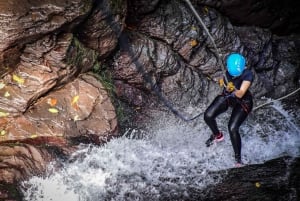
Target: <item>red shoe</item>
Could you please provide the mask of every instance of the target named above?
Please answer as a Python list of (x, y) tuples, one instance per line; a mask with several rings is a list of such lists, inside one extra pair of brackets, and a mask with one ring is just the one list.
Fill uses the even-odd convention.
[(211, 135), (209, 139), (206, 141), (206, 145), (207, 147), (211, 146), (214, 142), (220, 142), (224, 140), (224, 137), (222, 133), (221, 132), (217, 135)]
[(220, 132), (215, 138), (216, 143), (217, 142), (220, 142), (224, 140), (224, 137), (222, 133)]
[(237, 168), (243, 167), (245, 165), (242, 163), (236, 163), (235, 166)]

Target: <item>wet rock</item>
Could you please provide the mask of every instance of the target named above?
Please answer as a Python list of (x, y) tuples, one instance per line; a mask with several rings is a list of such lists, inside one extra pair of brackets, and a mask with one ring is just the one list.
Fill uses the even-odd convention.
[[(39, 99), (34, 105), (30, 106), (24, 114), (16, 117), (6, 118), (1, 118), (1, 131), (3, 134), (0, 141), (20, 141), (30, 139), (37, 139), (46, 143), (51, 139), (49, 138), (62, 138), (62, 140), (58, 139), (57, 142), (62, 142), (68, 139), (76, 138), (82, 136), (90, 137), (92, 142), (99, 143), (100, 140), (105, 141), (112, 134), (116, 132), (117, 126), (117, 122), (114, 108), (106, 92), (101, 84), (94, 78), (92, 76), (82, 75), (81, 77), (66, 85)], [(67, 143), (57, 143), (56, 146), (63, 147)], [(55, 139), (54, 139), (53, 144), (55, 144)]]
[(136, 34), (132, 34), (129, 36), (130, 46), (130, 51), (121, 51), (116, 55), (115, 60), (113, 64), (113, 71), (114, 79), (126, 80), (126, 82), (135, 86), (142, 89), (149, 88), (147, 89), (152, 89), (151, 83), (158, 85), (163, 78), (169, 75), (175, 74), (180, 67), (181, 63), (177, 60), (176, 55), (169, 47), (162, 43), (158, 41), (149, 39), (145, 37)]
[(55, 158), (43, 147), (38, 147), (26, 144), (14, 143), (9, 143), (5, 144), (0, 144), (0, 159), (1, 163), (0, 172), (0, 181), (8, 183), (13, 183), (13, 182), (28, 178), (28, 176), (37, 175), (41, 175), (45, 172), (47, 165)]
[(110, 1), (106, 0), (104, 1), (97, 1), (91, 14), (88, 19), (84, 22), (80, 28), (79, 27), (78, 33), (80, 41), (88, 47), (92, 49), (97, 50), (100, 58), (105, 58), (115, 49), (117, 45), (118, 39), (124, 27), (124, 23), (127, 9), (126, 4), (127, 1)]
[[(0, 62), (5, 68), (1, 68), (1, 74), (7, 71), (6, 67), (12, 69), (17, 62), (8, 61), (8, 57), (13, 56), (14, 60), (18, 59), (18, 55), (24, 44), (35, 41), (47, 34), (57, 31), (60, 29), (70, 29), (81, 21), (89, 12), (92, 7), (92, 0), (84, 1), (74, 0), (76, 1), (57, 1), (53, 0), (41, 1), (36, 0), (34, 1), (21, 1), (11, 0), (13, 1), (3, 2), (0, 5), (0, 24), (1, 28), (0, 41)], [(15, 54), (11, 55), (12, 50)]]
[(96, 53), (80, 46), (79, 42), (74, 38), (72, 34), (63, 34), (59, 36), (47, 36), (34, 43), (26, 45), (22, 55), (21, 56), (21, 60), (15, 71), (6, 75), (1, 81), (2, 87), (0, 90), (1, 95), (0, 102), (1, 111), (3, 112), (8, 116), (16, 116), (23, 112), (40, 97), (47, 93), (52, 89), (70, 81), (80, 73), (90, 70), (97, 62), (94, 56)]
[(298, 13), (300, 7), (300, 3), (298, 1), (288, 0), (284, 1), (278, 0), (247, 0), (243, 1), (235, 0), (228, 1), (224, 0), (219, 1), (205, 0), (199, 0), (195, 1), (203, 5), (211, 6), (216, 8), (222, 12), (225, 16), (229, 17), (232, 22), (236, 25), (249, 25), (256, 26), (269, 29), (274, 33), (280, 35), (287, 35), (293, 33), (299, 33), (300, 29), (299, 23), (300, 19)]

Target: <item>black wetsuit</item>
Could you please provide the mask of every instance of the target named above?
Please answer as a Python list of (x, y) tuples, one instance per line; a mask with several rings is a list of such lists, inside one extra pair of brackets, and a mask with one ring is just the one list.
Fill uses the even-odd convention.
[[(250, 93), (249, 88), (242, 98), (232, 97), (228, 97), (229, 93), (224, 89), (223, 93), (217, 96), (206, 110), (204, 114), (204, 119), (207, 124), (210, 128), (215, 136), (219, 134), (220, 132), (217, 126), (216, 120), (215, 120), (217, 116), (226, 111), (229, 107), (233, 107), (231, 116), (228, 124), (228, 128), (230, 135), (230, 137), (235, 154), (235, 158), (237, 162), (241, 162), (241, 138), (239, 132), (239, 128), (250, 112), (252, 110), (253, 104), (251, 92)], [(243, 81), (248, 81), (253, 82), (254, 76), (250, 70), (246, 69), (240, 76), (235, 78), (231, 76), (226, 71), (226, 76), (229, 82), (233, 82), (236, 89), (240, 89), (240, 87)]]

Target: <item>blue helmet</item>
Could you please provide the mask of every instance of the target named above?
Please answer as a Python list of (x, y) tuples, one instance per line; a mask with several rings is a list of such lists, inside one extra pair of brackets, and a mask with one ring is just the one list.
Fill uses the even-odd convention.
[(236, 76), (240, 76), (242, 73), (244, 71), (246, 62), (244, 57), (240, 54), (236, 53), (233, 53), (229, 55), (226, 62), (227, 66), (227, 69), (230, 75), (236, 77)]

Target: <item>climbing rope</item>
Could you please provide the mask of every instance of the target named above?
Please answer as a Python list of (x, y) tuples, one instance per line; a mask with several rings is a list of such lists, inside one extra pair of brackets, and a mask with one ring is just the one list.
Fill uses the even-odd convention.
[(200, 23), (203, 28), (211, 41), (215, 50), (216, 50), (218, 62), (220, 64), (222, 72), (224, 76), (223, 76), (226, 82), (227, 84), (228, 82), (227, 78), (225, 74), (226, 70), (221, 58), (220, 53), (220, 51), (216, 45), (216, 44), (213, 38), (203, 21), (196, 10), (195, 9), (191, 2), (189, 0), (185, 0), (185, 1), (188, 5), (192, 11), (196, 18)]
[(258, 109), (267, 105), (276, 101), (282, 100), (292, 95), (298, 93), (296, 92), (300, 91), (300, 86), (299, 88), (284, 96), (277, 99), (275, 99), (271, 101), (269, 101), (265, 103), (260, 105), (253, 108), (253, 112), (254, 111)]

